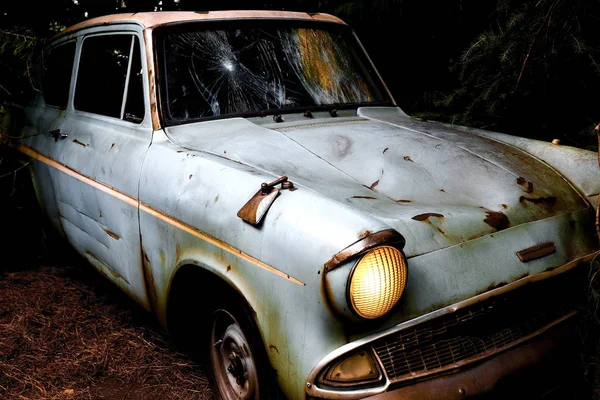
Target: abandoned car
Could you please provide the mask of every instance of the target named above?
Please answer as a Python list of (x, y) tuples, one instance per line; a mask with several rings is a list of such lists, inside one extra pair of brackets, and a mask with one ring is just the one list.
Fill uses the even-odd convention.
[(492, 132), (412, 119), (399, 109), (352, 30), (335, 16), (295, 12), (213, 11), (121, 14), (92, 19), (69, 28), (52, 39), (41, 55), (42, 92), (22, 109), (22, 121), (9, 130), (11, 147), (29, 158), (37, 196), (53, 225), (94, 267), (153, 314), (177, 338), (195, 341), (209, 355), (215, 397), (252, 399), (280, 395), (290, 398), (356, 399), (363, 398), (460, 399), (500, 388), (512, 376), (548, 367), (571, 334), (579, 307), (581, 269), (599, 250), (594, 221), (600, 179), (595, 152)]

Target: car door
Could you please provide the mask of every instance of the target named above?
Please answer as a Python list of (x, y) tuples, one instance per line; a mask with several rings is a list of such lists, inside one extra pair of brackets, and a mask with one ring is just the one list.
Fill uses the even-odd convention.
[(150, 118), (147, 70), (141, 28), (134, 25), (119, 25), (79, 33), (71, 96), (66, 111), (55, 120), (49, 130), (50, 155), (65, 170), (56, 176), (55, 187), (58, 211), (63, 230), (70, 241), (83, 256), (100, 271), (146, 308), (150, 308), (143, 274), (138, 215), (138, 184), (141, 165), (152, 136), (152, 126)]

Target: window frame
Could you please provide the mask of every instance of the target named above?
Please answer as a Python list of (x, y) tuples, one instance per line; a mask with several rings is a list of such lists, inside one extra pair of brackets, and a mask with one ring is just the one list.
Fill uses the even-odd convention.
[[(77, 71), (79, 56), (79, 48), (78, 39), (70, 37), (63, 40), (57, 41), (42, 49), (41, 56), (39, 60), (40, 64), (39, 68), (39, 82), (41, 90), (41, 96), (45, 106), (52, 109), (64, 111), (68, 109), (71, 106), (72, 92), (74, 84), (73, 78)], [(54, 51), (58, 48), (71, 44), (72, 42), (75, 46), (71, 69), (71, 73), (68, 85), (67, 96), (66, 102), (64, 106), (59, 106), (48, 103), (44, 96), (45, 91), (44, 84), (44, 66), (45, 62), (44, 58), (46, 57), (45, 53)]]
[[(84, 115), (91, 118), (120, 123), (130, 126), (146, 128), (151, 123), (150, 94), (145, 42), (142, 29), (136, 29), (137, 25), (131, 25), (130, 29), (122, 24), (117, 24), (109, 26), (103, 26), (101, 29), (96, 27), (84, 32), (78, 32), (76, 56), (68, 107), (70, 111), (77, 115)], [(130, 46), (130, 56), (127, 75), (121, 103), (121, 117), (115, 117), (75, 108), (75, 96), (83, 47), (85, 40), (89, 38), (110, 35), (131, 36), (133, 42), (133, 38), (137, 38), (140, 54), (140, 62), (142, 70), (142, 88), (144, 115), (140, 122), (124, 119), (124, 108), (126, 104), (125, 100), (128, 94), (131, 70), (133, 50), (135, 46)]]

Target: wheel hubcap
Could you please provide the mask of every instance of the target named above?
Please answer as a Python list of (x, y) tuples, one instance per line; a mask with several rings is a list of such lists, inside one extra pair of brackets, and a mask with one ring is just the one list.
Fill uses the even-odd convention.
[(215, 315), (211, 337), (213, 345), (210, 352), (211, 362), (219, 392), (224, 399), (258, 399), (258, 380), (255, 362), (245, 335), (238, 323), (229, 313), (220, 309)]

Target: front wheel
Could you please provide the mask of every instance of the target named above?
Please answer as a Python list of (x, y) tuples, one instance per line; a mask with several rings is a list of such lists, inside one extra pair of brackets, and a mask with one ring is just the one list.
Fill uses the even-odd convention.
[(269, 364), (257, 330), (245, 310), (236, 308), (217, 308), (212, 315), (209, 356), (212, 369), (212, 382), (214, 398), (226, 400), (239, 399), (267, 399), (275, 386)]

